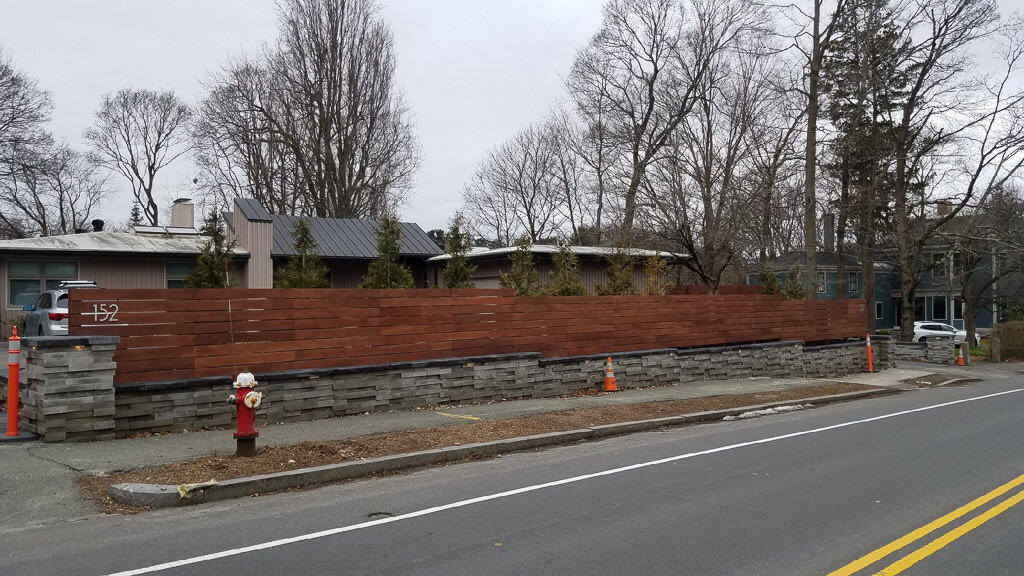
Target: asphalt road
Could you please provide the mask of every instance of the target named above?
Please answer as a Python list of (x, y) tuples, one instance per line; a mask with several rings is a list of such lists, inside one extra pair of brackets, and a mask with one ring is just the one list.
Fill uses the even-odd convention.
[(817, 574), (897, 574), (1024, 574), (1020, 536), (1024, 527), (1024, 439), (1024, 381), (1015, 376), (968, 386), (925, 390), (772, 416), (652, 432), (292, 493), (123, 517), (103, 517), (9, 534), (0, 542), (0, 575), (147, 573), (164, 575), (343, 574), (703, 574), (784, 575)]

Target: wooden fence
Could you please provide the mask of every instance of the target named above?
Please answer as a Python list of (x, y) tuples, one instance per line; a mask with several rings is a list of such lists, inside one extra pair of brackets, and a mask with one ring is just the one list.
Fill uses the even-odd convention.
[(117, 366), (115, 384), (230, 375), (241, 369), (263, 372), (359, 365), (520, 352), (539, 352), (548, 357), (778, 340), (824, 341), (862, 335), (865, 302), (858, 300), (804, 302), (759, 295), (687, 295), (653, 296), (517, 297), (506, 290), (306, 290), (235, 289), (229, 290), (80, 289), (71, 291), (70, 324), (73, 335), (117, 335), (122, 338), (115, 355)]

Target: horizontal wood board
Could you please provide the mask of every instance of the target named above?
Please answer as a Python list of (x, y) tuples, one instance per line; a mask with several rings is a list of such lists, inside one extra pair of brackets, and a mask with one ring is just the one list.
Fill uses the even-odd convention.
[[(122, 337), (115, 354), (115, 384), (227, 375), (243, 370), (262, 372), (361, 365), (520, 352), (540, 352), (545, 358), (662, 348), (682, 348), (777, 340), (824, 341), (861, 335), (865, 303), (861, 300), (789, 301), (773, 296), (752, 294), (640, 296), (518, 297), (508, 290), (165, 290), (81, 289), (71, 291), (69, 324), (73, 335), (117, 335)], [(115, 307), (117, 314), (104, 320), (104, 311)]]

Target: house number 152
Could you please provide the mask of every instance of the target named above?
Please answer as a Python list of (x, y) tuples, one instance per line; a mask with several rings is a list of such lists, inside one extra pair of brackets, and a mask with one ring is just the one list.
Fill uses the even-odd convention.
[(119, 309), (118, 304), (93, 304), (93, 312), (85, 314), (94, 316), (94, 321), (99, 322), (117, 322), (116, 315)]

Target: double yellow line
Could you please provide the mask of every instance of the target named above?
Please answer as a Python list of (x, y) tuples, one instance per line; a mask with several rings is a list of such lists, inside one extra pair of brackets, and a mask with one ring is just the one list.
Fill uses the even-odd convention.
[[(1023, 474), (978, 498), (882, 547), (832, 572), (827, 576), (848, 576), (858, 572), (971, 512), (1014, 489), (1024, 483)], [(1016, 494), (959, 526), (936, 538), (927, 544), (900, 558), (879, 571), (875, 572), (873, 576), (892, 576), (900, 573), (974, 529), (1024, 500), (1024, 490)]]

